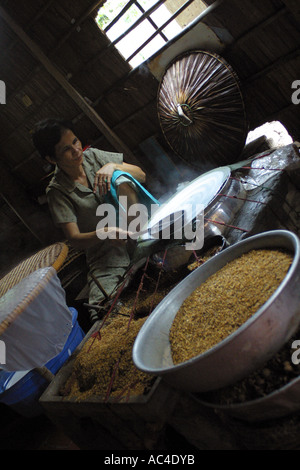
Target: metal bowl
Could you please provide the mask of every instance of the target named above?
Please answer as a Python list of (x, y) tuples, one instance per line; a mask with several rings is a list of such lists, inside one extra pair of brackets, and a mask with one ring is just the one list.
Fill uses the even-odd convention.
[[(300, 270), (300, 242), (297, 236), (291, 232), (283, 230), (277, 230), (259, 234), (239, 242), (210, 259), (190, 274), (173, 289), (156, 308), (145, 322), (136, 339), (133, 349), (133, 360), (138, 369), (150, 374), (161, 376), (171, 385), (179, 389), (194, 392), (201, 392), (213, 390), (227, 386), (247, 376), (275, 354), (297, 330), (300, 322), (300, 292), (299, 288)], [(293, 261), (285, 278), (277, 289), (264, 305), (238, 329), (222, 341), (207, 351), (183, 363), (174, 365), (171, 356), (171, 351), (169, 339), (169, 331), (179, 308), (185, 299), (202, 283), (210, 276), (219, 270), (229, 262), (251, 250), (264, 248), (287, 249), (293, 253)]]
[(253, 423), (281, 418), (299, 412), (300, 408), (299, 391), (300, 393), (300, 378), (299, 376), (285, 385), (275, 390), (271, 393), (259, 398), (241, 403), (234, 403), (226, 405), (221, 405), (209, 400), (207, 396), (204, 397), (200, 394), (195, 397), (199, 403), (210, 408), (221, 411), (225, 414), (243, 421)]

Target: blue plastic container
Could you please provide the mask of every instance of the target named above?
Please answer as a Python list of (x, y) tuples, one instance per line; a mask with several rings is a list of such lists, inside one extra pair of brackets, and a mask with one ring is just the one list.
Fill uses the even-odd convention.
[[(0, 370), (0, 401), (13, 409), (20, 414), (26, 417), (34, 417), (39, 415), (44, 411), (39, 403), (39, 398), (50, 383), (37, 372), (33, 370), (26, 372), (9, 372)], [(77, 320), (78, 313), (74, 308), (70, 307), (72, 315), (72, 330), (62, 351), (45, 365), (55, 375), (73, 352), (85, 336), (84, 332), (80, 327)]]

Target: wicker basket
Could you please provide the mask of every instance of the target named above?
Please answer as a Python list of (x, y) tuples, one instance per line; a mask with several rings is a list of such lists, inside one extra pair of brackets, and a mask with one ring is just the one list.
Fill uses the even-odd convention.
[(62, 242), (58, 242), (47, 247), (39, 251), (27, 259), (21, 262), (0, 280), (0, 298), (9, 290), (30, 274), (40, 268), (53, 267), (57, 271), (61, 268), (68, 254), (68, 246)]

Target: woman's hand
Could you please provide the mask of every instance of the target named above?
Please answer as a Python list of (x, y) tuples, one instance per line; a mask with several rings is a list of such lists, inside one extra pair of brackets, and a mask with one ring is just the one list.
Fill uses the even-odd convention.
[(98, 229), (96, 230), (96, 234), (99, 239), (101, 240), (105, 239), (109, 239), (112, 244), (120, 244), (126, 243), (127, 245), (130, 239), (134, 237), (134, 233), (120, 228), (118, 227), (103, 227), (105, 228)]
[(109, 238), (111, 243), (127, 243), (128, 240), (134, 238), (134, 233), (117, 227), (104, 227), (95, 231), (86, 233), (81, 233), (77, 224), (73, 222), (59, 224), (61, 227), (66, 237), (70, 242), (76, 249), (85, 249), (94, 246), (99, 243), (99, 240), (103, 240)]
[(96, 172), (94, 180), (94, 186), (93, 190), (94, 194), (99, 188), (99, 194), (104, 196), (111, 188), (111, 179), (114, 172), (116, 168), (116, 164), (111, 162), (106, 164), (100, 169)]

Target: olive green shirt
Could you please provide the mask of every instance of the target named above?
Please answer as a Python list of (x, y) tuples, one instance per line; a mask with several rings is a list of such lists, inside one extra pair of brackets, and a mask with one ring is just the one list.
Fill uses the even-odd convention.
[(52, 217), (56, 226), (62, 223), (75, 222), (78, 226), (81, 233), (94, 231), (99, 220), (96, 216), (96, 210), (98, 206), (104, 202), (104, 198), (97, 193), (93, 193), (94, 179), (95, 173), (108, 162), (122, 163), (123, 159), (122, 154), (107, 152), (90, 148), (84, 152), (83, 163), (83, 167), (90, 186), (89, 188), (81, 184), (70, 179), (71, 178), (56, 166), (54, 176), (50, 182), (46, 190), (47, 199)]
[[(90, 185), (89, 189), (77, 182), (72, 181), (63, 171), (56, 167), (54, 175), (47, 188), (46, 193), (50, 211), (55, 225), (63, 223), (76, 222), (81, 233), (95, 231), (100, 218), (96, 214), (97, 207), (104, 202), (104, 198), (97, 193), (93, 193), (94, 177), (96, 172), (104, 165), (109, 162), (120, 163), (124, 162), (122, 154), (103, 151), (98, 149), (90, 148), (84, 152), (83, 167)], [(108, 239), (102, 240), (99, 239), (99, 243), (90, 248), (86, 249), (87, 262), (91, 270), (97, 273), (97, 277), (99, 277), (99, 268), (104, 280), (109, 277), (109, 273), (116, 268), (126, 269), (129, 264), (129, 257), (125, 246), (114, 242)], [(105, 287), (110, 290), (109, 284)]]

